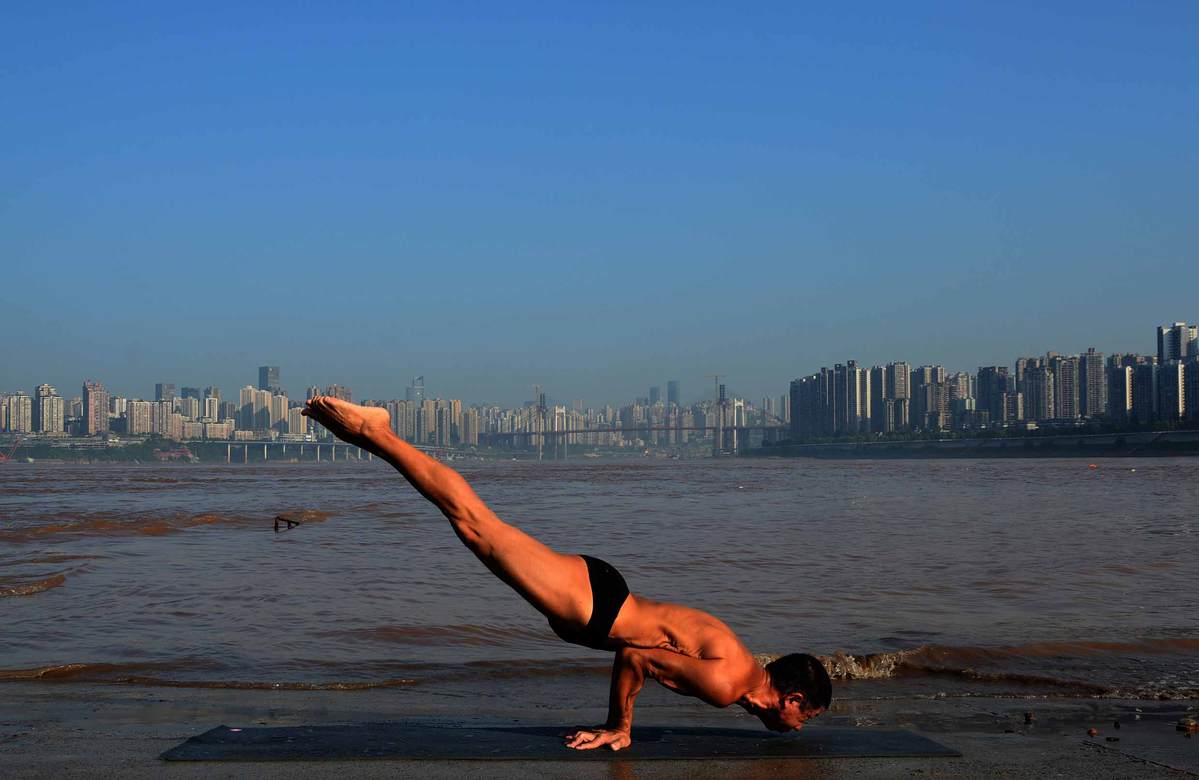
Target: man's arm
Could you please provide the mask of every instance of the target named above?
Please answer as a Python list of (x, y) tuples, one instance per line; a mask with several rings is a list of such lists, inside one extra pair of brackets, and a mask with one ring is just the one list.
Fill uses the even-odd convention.
[(567, 736), (567, 746), (576, 749), (592, 749), (606, 745), (615, 751), (630, 745), (634, 703), (647, 677), (678, 693), (698, 698), (717, 707), (724, 707), (736, 700), (735, 681), (729, 673), (728, 662), (724, 659), (700, 659), (663, 649), (643, 649), (624, 647), (617, 651), (614, 661), (611, 682), (608, 719), (603, 729), (579, 730)]

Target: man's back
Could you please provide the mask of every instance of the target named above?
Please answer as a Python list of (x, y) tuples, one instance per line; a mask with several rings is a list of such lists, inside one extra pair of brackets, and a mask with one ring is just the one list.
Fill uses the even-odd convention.
[(614, 643), (636, 649), (660, 649), (703, 661), (720, 662), (704, 665), (712, 673), (726, 678), (735, 685), (747, 679), (758, 666), (751, 653), (728, 626), (716, 617), (702, 610), (666, 602), (660, 602), (633, 594), (613, 626), (612, 637)]

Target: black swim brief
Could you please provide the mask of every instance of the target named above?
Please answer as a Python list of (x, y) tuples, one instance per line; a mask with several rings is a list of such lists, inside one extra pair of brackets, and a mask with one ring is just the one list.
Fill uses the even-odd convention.
[(609, 633), (624, 603), (630, 594), (622, 574), (605, 561), (586, 555), (581, 556), (587, 566), (593, 604), (591, 616), (585, 627), (577, 631), (563, 631), (560, 627), (552, 626), (557, 634), (566, 641), (599, 650), (605, 650)]

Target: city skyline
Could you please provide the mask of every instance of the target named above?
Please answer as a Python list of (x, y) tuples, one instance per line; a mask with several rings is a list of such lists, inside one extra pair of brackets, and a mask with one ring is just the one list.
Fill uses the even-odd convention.
[[(301, 388), (342, 383), (353, 388), (358, 398), (403, 398), (408, 382), (415, 376), (435, 376), (418, 368), (383, 379), (377, 376), (371, 381), (306, 372), (295, 378), (281, 360), (270, 366), (263, 365), (261, 355), (251, 368), (236, 371), (228, 368), (231, 361), (219, 361), (226, 369), (205, 374), (195, 369), (186, 372), (191, 381), (177, 380), (166, 384), (174, 387), (215, 386), (235, 389), (248, 385), (262, 389), (262, 369), (271, 368), (280, 386), (294, 394)], [(533, 387), (550, 388), (550, 393), (560, 401), (568, 403), (580, 398), (593, 406), (618, 404), (643, 394), (652, 386), (659, 385), (664, 398), (668, 381), (680, 381), (685, 390), (683, 402), (692, 403), (712, 398), (711, 370), (689, 375), (676, 372), (658, 379), (648, 375), (640, 385), (631, 384), (619, 396), (599, 398), (556, 388), (539, 377), (554, 373), (548, 370), (540, 374), (528, 374), (528, 381), (513, 379), (506, 393), (492, 396), (472, 388), (439, 381), (440, 396), (459, 398), (470, 404), (497, 404), (515, 406), (532, 399)], [(1004, 359), (958, 363), (933, 358), (924, 360), (884, 353), (878, 348), (823, 345), (812, 351), (825, 357), (802, 362), (807, 368), (794, 372), (776, 367), (753, 369), (746, 379), (727, 371), (720, 365), (709, 367), (729, 379), (730, 390), (745, 398), (761, 398), (776, 395), (794, 378), (808, 372), (843, 361), (846, 354), (854, 354), (862, 365), (882, 365), (900, 360), (915, 365), (941, 365), (950, 373), (973, 372), (986, 365), (1005, 365)], [(70, 387), (79, 382), (66, 368), (29, 378), (23, 385), (13, 363), (0, 365), (0, 393), (45, 384)], [(135, 382), (119, 379), (105, 383), (110, 392), (131, 398), (158, 398), (157, 386), (164, 383), (160, 374), (152, 374), (144, 389), (129, 391)], [(1128, 337), (1121, 341), (1136, 345), (1125, 349), (1111, 348), (1101, 350), (1108, 354), (1156, 354), (1157, 345), (1153, 339)], [(1006, 364), (1013, 367), (1019, 356), (1042, 355), (1054, 352), (1065, 355), (1082, 355), (1097, 342), (1087, 342), (1076, 350), (1038, 348), (1010, 353)], [(763, 384), (762, 375), (779, 376), (777, 381)], [(225, 382), (203, 377), (233, 377)], [(582, 388), (578, 383), (568, 383), (567, 387)], [(730, 358), (727, 363), (736, 366), (739, 361)], [(1142, 333), (1147, 326), (1141, 322)]]
[[(156, 382), (153, 401), (118, 395), (98, 380), (84, 380), (81, 396), (65, 399), (50, 383), (40, 383), (32, 397), (23, 390), (0, 392), (0, 431), (30, 434), (97, 436), (115, 432), (129, 436), (162, 435), (175, 439), (257, 440), (265, 435), (310, 440), (314, 428), (300, 415), (301, 399), (323, 394), (388, 408), (396, 434), (422, 444), (477, 446), (484, 437), (541, 434), (545, 431), (624, 431), (616, 437), (627, 446), (627, 434), (644, 425), (652, 443), (686, 444), (711, 434), (714, 451), (740, 451), (749, 440), (733, 429), (753, 428), (777, 441), (781, 434), (794, 440), (944, 430), (1035, 429), (1038, 424), (1058, 425), (1086, 421), (1118, 426), (1199, 421), (1199, 326), (1179, 320), (1154, 328), (1155, 352), (1105, 353), (1092, 347), (1074, 356), (1053, 351), (1018, 357), (1006, 365), (979, 366), (976, 372), (948, 371), (944, 365), (898, 361), (868, 366), (851, 359), (792, 379), (783, 395), (761, 395), (759, 404), (728, 388), (726, 375), (710, 375), (712, 394), (690, 404), (679, 378), (647, 386), (645, 395), (606, 404), (557, 398), (537, 384), (527, 400), (509, 408), (493, 402), (471, 403), (429, 387), (423, 374), (413, 377), (402, 394), (354, 399), (352, 387), (344, 384), (312, 385), (289, 397), (279, 365), (258, 365), (257, 382), (240, 386), (236, 401), (218, 387)], [(665, 434), (649, 432), (653, 427), (670, 430)]]

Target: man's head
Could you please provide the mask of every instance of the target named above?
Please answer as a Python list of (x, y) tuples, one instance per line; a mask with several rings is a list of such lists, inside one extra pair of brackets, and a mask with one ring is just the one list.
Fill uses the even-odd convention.
[(805, 721), (822, 713), (828, 708), (831, 701), (831, 681), (822, 663), (816, 658), (808, 654), (794, 653), (777, 659), (766, 666), (774, 690), (778, 697), (776, 706), (758, 714), (765, 725), (774, 731), (786, 731), (799, 729)]

